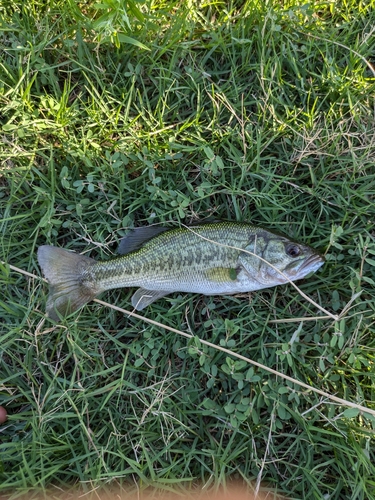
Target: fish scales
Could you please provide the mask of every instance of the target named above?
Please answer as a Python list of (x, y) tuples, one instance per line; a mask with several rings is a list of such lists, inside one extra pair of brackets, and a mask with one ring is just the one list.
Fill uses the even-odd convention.
[[(239, 250), (215, 244), (224, 241), (227, 245), (240, 248), (244, 248), (251, 235), (248, 225), (236, 234), (229, 234), (227, 228), (206, 227), (200, 228), (193, 228), (189, 231), (178, 229), (169, 231), (152, 240), (138, 251), (105, 263), (99, 262), (88, 270), (88, 279), (96, 281), (101, 288), (128, 286), (159, 286), (165, 286), (167, 281), (173, 290), (177, 285), (172, 282), (185, 274), (189, 277), (192, 288), (195, 281), (202, 283), (203, 279), (201, 272), (210, 268), (235, 268), (238, 264)], [(203, 239), (199, 235), (214, 241), (212, 242)], [(208, 281), (207, 285), (208, 289), (212, 284)], [(190, 268), (194, 264), (194, 269)]]
[[(167, 277), (171, 280), (180, 276), (185, 272), (192, 278), (209, 267), (219, 267), (230, 268), (237, 265), (240, 251), (229, 247), (244, 248), (253, 234), (246, 225), (238, 234), (229, 231), (225, 227), (219, 230), (214, 227), (205, 226), (201, 228), (194, 228), (190, 231), (178, 229), (169, 231), (152, 240), (138, 251), (112, 261), (116, 268), (110, 271), (111, 277), (106, 276), (106, 270), (110, 263), (100, 263), (91, 270), (97, 272), (96, 279), (102, 279), (104, 288), (114, 279), (117, 284), (125, 279), (129, 282), (138, 284), (139, 279), (143, 282)], [(222, 246), (222, 242), (229, 246)]]

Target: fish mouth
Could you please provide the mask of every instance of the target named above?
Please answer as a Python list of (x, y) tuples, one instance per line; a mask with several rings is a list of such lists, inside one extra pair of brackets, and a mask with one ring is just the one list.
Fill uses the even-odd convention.
[(311, 272), (314, 272), (322, 266), (325, 261), (325, 259), (323, 255), (317, 254), (313, 254), (305, 260), (298, 270), (297, 275), (302, 276), (304, 276)]
[(299, 265), (297, 262), (293, 262), (283, 271), (288, 274), (289, 274), (289, 278), (294, 281), (303, 278), (310, 273), (318, 270), (323, 264), (325, 260), (323, 256), (315, 253), (304, 259), (306, 260), (301, 259), (302, 262)]

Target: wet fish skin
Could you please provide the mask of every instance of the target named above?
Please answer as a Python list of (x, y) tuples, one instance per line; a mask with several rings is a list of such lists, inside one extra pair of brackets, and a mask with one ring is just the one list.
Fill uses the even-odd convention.
[(259, 290), (302, 278), (322, 265), (325, 260), (319, 253), (307, 246), (294, 242), (283, 236), (247, 223), (222, 222), (166, 230), (156, 226), (133, 232), (121, 242), (120, 249), (125, 255), (106, 261), (98, 261), (57, 247), (41, 246), (38, 250), (38, 261), (50, 285), (50, 292), (47, 304), (47, 313), (54, 320), (73, 312), (105, 290), (121, 287), (140, 287), (132, 297), (132, 305), (138, 310), (142, 310), (157, 299), (175, 291), (219, 295)]

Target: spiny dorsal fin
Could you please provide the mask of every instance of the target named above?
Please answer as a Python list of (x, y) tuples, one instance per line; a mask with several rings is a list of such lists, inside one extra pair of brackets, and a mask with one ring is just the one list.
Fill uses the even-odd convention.
[(148, 241), (159, 234), (168, 230), (169, 228), (164, 227), (154, 225), (156, 226), (150, 226), (135, 228), (121, 240), (118, 249), (118, 253), (122, 255), (126, 254), (139, 249)]

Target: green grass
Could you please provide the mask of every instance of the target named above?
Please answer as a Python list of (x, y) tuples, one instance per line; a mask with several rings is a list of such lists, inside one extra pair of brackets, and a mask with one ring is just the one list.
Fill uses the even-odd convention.
[[(166, 2), (127, 3), (128, 25), (116, 1), (108, 11), (88, 2), (30, 0), (22, 3), (4, 2), (0, 8), (0, 124), (0, 261), (0, 340), (0, 404), (6, 407), (10, 418), (0, 429), (0, 491), (24, 492), (76, 484), (86, 492), (105, 482), (174, 489), (201, 484), (212, 488), (235, 479), (250, 482), (261, 476), (262, 482), (293, 499), (375, 499), (374, 418), (332, 403), (299, 387), (199, 343), (197, 337), (225, 347), (341, 398), (375, 409), (375, 163), (375, 75), (366, 62), (375, 63), (375, 1), (352, 0), (315, 4), (300, 1)], [(208, 297), (178, 293), (150, 305), (143, 315), (196, 336), (192, 341), (94, 303), (58, 326), (43, 318), (47, 289), (43, 282), (10, 270), (8, 263), (40, 276), (35, 251), (40, 244), (54, 244), (109, 259), (127, 228), (157, 222), (173, 225), (212, 218), (253, 222), (280, 231), (327, 253), (327, 262), (319, 272), (300, 283), (301, 289), (323, 307), (338, 315), (356, 292), (362, 292), (338, 323), (327, 319), (298, 322), (298, 318), (323, 315), (290, 285), (235, 297)], [(102, 299), (128, 309), (132, 290), (106, 292)], [(271, 322), (293, 318), (296, 322)]]

